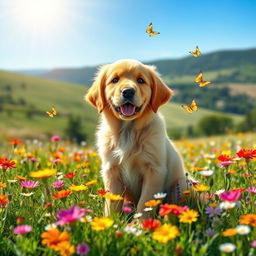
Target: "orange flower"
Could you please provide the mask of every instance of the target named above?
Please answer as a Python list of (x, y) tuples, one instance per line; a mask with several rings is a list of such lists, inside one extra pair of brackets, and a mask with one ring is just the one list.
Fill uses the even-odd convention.
[(75, 247), (68, 241), (64, 241), (62, 242), (61, 242), (56, 245), (55, 250), (60, 252), (61, 256), (68, 256), (73, 255), (75, 251)]
[(6, 184), (2, 182), (0, 182), (0, 188), (5, 188), (6, 186)]
[(0, 194), (0, 205), (5, 207), (9, 202), (9, 200), (8, 200), (6, 195), (2, 194), (1, 196)]
[(12, 160), (10, 160), (6, 158), (0, 158), (0, 167), (4, 170), (6, 170), (10, 168), (16, 168), (16, 162)]
[(50, 248), (55, 250), (59, 250), (58, 244), (65, 241), (69, 241), (70, 240), (70, 236), (66, 231), (60, 232), (57, 228), (53, 228), (45, 232), (44, 232), (41, 234), (42, 242), (43, 245), (47, 245)]
[(253, 214), (248, 214), (240, 216), (240, 224), (244, 224), (254, 226), (256, 226), (256, 214), (251, 213)]
[(26, 180), (26, 177), (20, 176), (15, 176), (16, 181), (17, 180), (21, 180), (20, 181)]
[(158, 228), (161, 224), (159, 220), (154, 219), (150, 218), (151, 219), (144, 220), (142, 224), (144, 229), (154, 230), (154, 229)]
[(154, 207), (161, 203), (161, 200), (151, 200), (146, 202), (145, 201), (145, 206), (150, 207)]
[(64, 198), (68, 196), (72, 193), (71, 190), (67, 189), (68, 190), (61, 190), (54, 194), (53, 195), (54, 198), (59, 199)]
[(96, 184), (98, 182), (96, 180), (92, 180), (90, 181), (85, 184), (86, 186), (90, 186)]
[(222, 234), (224, 237), (228, 237), (236, 235), (237, 233), (236, 229), (232, 228), (228, 228), (230, 229), (226, 229), (226, 230), (222, 232)]

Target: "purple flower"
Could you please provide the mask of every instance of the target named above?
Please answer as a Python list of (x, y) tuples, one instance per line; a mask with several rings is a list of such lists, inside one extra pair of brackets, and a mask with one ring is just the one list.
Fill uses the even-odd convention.
[(55, 142), (60, 141), (60, 137), (58, 136), (52, 136), (51, 139), (52, 142)]
[(29, 160), (33, 163), (37, 161), (37, 159), (35, 158), (29, 158)]
[(14, 228), (14, 233), (17, 234), (21, 234), (28, 233), (32, 231), (32, 227), (29, 225), (20, 225)]
[(215, 230), (213, 228), (209, 228), (205, 231), (205, 235), (208, 237), (211, 237), (215, 235)]
[(60, 180), (58, 180), (54, 182), (51, 186), (53, 188), (58, 188), (58, 189), (62, 188), (63, 184), (64, 186), (64, 181)]
[(38, 186), (40, 185), (39, 181), (35, 181), (37, 182), (30, 180), (24, 180), (26, 181), (22, 181), (21, 184), (22, 186), (29, 189), (33, 189)]
[(256, 191), (256, 187), (251, 187), (247, 189), (247, 192), (252, 193), (254, 193), (255, 195)]
[(84, 243), (80, 243), (82, 244), (78, 244), (76, 248), (76, 253), (81, 255), (85, 255), (89, 253), (90, 249), (90, 247), (86, 244)]
[(57, 214), (58, 221), (56, 223), (57, 225), (61, 225), (61, 226), (74, 221), (83, 217), (85, 212), (92, 212), (92, 210), (88, 209), (79, 208), (79, 207), (75, 205), (70, 208), (66, 210), (60, 210)]
[(222, 211), (219, 207), (214, 208), (209, 206), (205, 208), (206, 215), (207, 213), (209, 216), (210, 217), (214, 217), (216, 215), (221, 215)]

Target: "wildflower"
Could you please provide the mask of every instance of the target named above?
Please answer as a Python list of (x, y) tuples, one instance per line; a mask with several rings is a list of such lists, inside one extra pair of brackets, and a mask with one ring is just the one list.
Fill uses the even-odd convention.
[(221, 210), (222, 209), (226, 209), (225, 210), (234, 208), (237, 204), (235, 203), (237, 202), (233, 202), (226, 201), (222, 202), (221, 202), (219, 206)]
[(73, 255), (75, 251), (75, 247), (68, 241), (65, 241), (58, 243), (55, 248), (56, 251), (59, 251), (60, 255), (63, 256), (69, 256)]
[(110, 191), (108, 190), (98, 190), (97, 193), (101, 195), (104, 195)]
[(197, 211), (188, 209), (188, 210), (185, 211), (181, 213), (178, 217), (179, 217), (179, 221), (182, 223), (189, 223), (191, 224), (192, 222), (196, 222), (199, 215)]
[(167, 193), (156, 193), (158, 194), (154, 194), (154, 198), (157, 199), (164, 199), (167, 195)]
[(57, 225), (54, 223), (53, 223), (46, 225), (45, 228), (46, 231), (56, 228), (57, 228)]
[(2, 194), (0, 194), (0, 206), (4, 207), (9, 204), (9, 200), (8, 200), (6, 195)]
[(68, 190), (61, 190), (51, 196), (55, 197), (53, 198), (59, 199), (64, 198), (68, 196), (72, 193), (72, 191), (67, 189)]
[(6, 188), (6, 184), (2, 182), (0, 182), (0, 188)]
[(250, 227), (247, 225), (238, 225), (236, 228), (236, 232), (240, 235), (246, 235), (250, 233)]
[(153, 210), (153, 208), (151, 207), (146, 207), (146, 209), (145, 207), (143, 211), (148, 212)]
[(16, 177), (15, 175), (15, 179), (21, 181), (27, 180), (26, 177), (21, 176), (17, 175)]
[(151, 219), (144, 220), (142, 224), (144, 229), (154, 230), (160, 226), (161, 224), (159, 220), (154, 219), (150, 218)]
[(20, 195), (27, 197), (29, 197), (33, 195), (35, 193), (31, 192), (29, 193), (20, 193)]
[(223, 189), (220, 190), (216, 191), (215, 193), (216, 195), (220, 195), (222, 193), (226, 191)]
[(143, 214), (139, 212), (133, 215), (134, 220), (135, 219), (136, 219), (140, 218)]
[(222, 211), (219, 207), (215, 207), (215, 208), (209, 206), (205, 208), (206, 215), (207, 213), (209, 216), (210, 217), (214, 217), (214, 215), (221, 215)]
[(195, 191), (200, 192), (204, 192), (209, 190), (209, 187), (202, 184), (196, 184), (198, 185), (194, 185), (193, 188)]
[(97, 181), (96, 180), (92, 180), (88, 182), (87, 181), (86, 186), (91, 186), (97, 183)]
[(7, 169), (16, 168), (16, 162), (12, 160), (10, 160), (6, 158), (0, 158), (0, 166), (5, 172)]
[(225, 154), (221, 154), (223, 155), (220, 155), (217, 159), (221, 162), (233, 161), (235, 157), (230, 155)]
[(86, 209), (80, 208), (77, 206), (72, 206), (72, 207), (66, 210), (60, 210), (57, 214), (58, 221), (56, 223), (57, 225), (61, 225), (61, 226), (74, 221), (83, 217), (86, 212), (91, 212), (91, 210), (90, 209)]
[(236, 235), (237, 233), (236, 229), (232, 228), (228, 228), (230, 229), (226, 229), (226, 230), (222, 232), (222, 234), (224, 237), (228, 237)]
[(90, 247), (86, 244), (84, 243), (80, 243), (82, 244), (78, 244), (76, 248), (76, 253), (81, 255), (85, 255), (89, 253), (90, 249)]
[(173, 204), (162, 204), (164, 205), (160, 205), (159, 215), (161, 216), (165, 216), (171, 213), (177, 216), (181, 214), (183, 212), (189, 209), (188, 208), (187, 206), (180, 206)]
[(51, 139), (52, 142), (55, 142), (60, 141), (60, 137), (58, 136), (52, 136)]
[(68, 178), (71, 179), (75, 177), (77, 175), (75, 173), (71, 172), (67, 173), (64, 177), (64, 178)]
[(236, 201), (240, 198), (241, 194), (242, 193), (238, 190), (229, 190), (231, 191), (227, 191), (220, 194), (219, 196), (222, 201), (227, 201), (232, 202)]
[(59, 189), (63, 187), (64, 183), (64, 181), (62, 180), (58, 180), (54, 182), (51, 186), (52, 188), (56, 188)]
[(240, 217), (240, 224), (250, 225), (252, 226), (256, 226), (256, 214), (250, 213), (252, 214), (248, 214), (242, 215)]
[(55, 169), (49, 169), (47, 168), (42, 170), (31, 172), (30, 171), (30, 176), (32, 177), (41, 179), (42, 178), (46, 178), (56, 174), (57, 170)]
[(22, 223), (24, 220), (25, 219), (21, 216), (18, 216), (16, 220), (16, 222), (18, 225)]
[(154, 207), (161, 203), (161, 200), (151, 200), (146, 202), (145, 201), (145, 206), (150, 207)]
[(8, 143), (9, 144), (16, 146), (17, 145), (22, 143), (22, 140), (16, 139), (10, 139)]
[(256, 246), (256, 240), (255, 240), (251, 242), (251, 246), (255, 248)]
[(17, 234), (21, 234), (28, 233), (32, 231), (32, 227), (29, 225), (21, 225), (14, 228), (14, 233)]
[(109, 199), (114, 201), (123, 200), (123, 197), (117, 194), (114, 194), (108, 193), (102, 196), (105, 197), (103, 198)]
[(215, 235), (216, 232), (215, 231), (213, 228), (208, 228), (207, 230), (206, 228), (205, 234), (207, 237), (211, 237)]
[(156, 240), (161, 243), (167, 243), (168, 241), (173, 239), (177, 237), (180, 233), (177, 227), (170, 224), (165, 224), (159, 227), (153, 232), (152, 237), (155, 241)]
[(234, 251), (236, 248), (236, 246), (234, 244), (230, 243), (223, 243), (225, 244), (221, 244), (219, 247), (219, 250), (226, 253), (230, 253)]
[(201, 171), (198, 173), (205, 177), (209, 177), (209, 176), (213, 175), (213, 171), (211, 170), (203, 170), (205, 171)]
[(114, 221), (110, 219), (107, 217), (100, 217), (102, 218), (95, 217), (91, 223), (90, 221), (91, 226), (93, 230), (100, 231), (112, 226), (114, 222)]
[(21, 184), (22, 186), (29, 189), (33, 189), (38, 186), (39, 186), (39, 181), (35, 181), (37, 182), (30, 180), (25, 180), (27, 181), (22, 181)]
[(132, 208), (127, 206), (124, 206), (122, 209), (122, 210), (124, 213), (128, 213), (132, 212)]
[(255, 194), (256, 192), (256, 187), (251, 187), (245, 190), (247, 191), (247, 192)]
[(80, 185), (74, 185), (72, 184), (69, 188), (70, 190), (79, 192), (80, 191), (84, 191), (88, 189), (88, 187), (82, 184)]
[(241, 149), (240, 151), (236, 153), (238, 157), (247, 159), (251, 159), (256, 158), (256, 149)]

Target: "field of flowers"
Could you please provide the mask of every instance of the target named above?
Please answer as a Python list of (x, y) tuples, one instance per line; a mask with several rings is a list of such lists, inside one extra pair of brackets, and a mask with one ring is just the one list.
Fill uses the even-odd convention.
[(255, 177), (256, 163), (256, 138), (254, 134), (240, 134), (194, 141), (183, 140), (176, 143), (183, 157), (189, 175), (193, 176), (193, 180), (188, 180), (188, 189), (180, 195), (180, 205), (169, 204), (164, 201), (165, 194), (160, 192), (150, 201), (145, 204), (145, 211), (152, 211), (152, 219), (142, 220), (131, 202), (126, 202), (121, 214), (113, 213), (110, 217), (103, 216), (103, 207), (105, 198), (122, 201), (122, 195), (114, 195), (105, 190), (100, 175), (100, 160), (96, 152), (91, 150), (84, 145), (78, 146), (62, 140), (57, 136), (52, 137), (50, 142), (30, 141), (22, 141), (15, 139), (0, 141), (0, 255), (112, 255), (255, 255), (256, 239), (256, 202), (256, 181)]

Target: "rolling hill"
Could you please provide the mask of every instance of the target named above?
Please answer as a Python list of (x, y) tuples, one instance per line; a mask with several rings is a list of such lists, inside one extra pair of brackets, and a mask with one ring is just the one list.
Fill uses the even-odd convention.
[[(63, 136), (68, 122), (68, 116), (71, 114), (82, 118), (84, 130), (88, 137), (88, 142), (93, 143), (98, 116), (96, 110), (84, 102), (83, 97), (86, 92), (86, 88), (80, 85), (62, 82), (47, 80), (39, 78), (5, 71), (0, 71), (0, 132), (1, 136), (16, 137), (36, 138), (40, 137), (44, 138), (56, 134)], [(161, 110), (166, 118), (167, 125), (167, 129), (172, 129), (176, 128), (183, 129), (191, 125), (195, 125), (200, 118), (208, 114), (217, 112), (202, 109), (192, 115), (187, 114), (177, 103), (167, 103)], [(51, 108), (54, 105), (58, 112), (57, 116), (53, 118), (49, 118), (45, 112), (51, 109)], [(236, 122), (241, 120), (241, 116), (237, 115), (230, 115)]]

